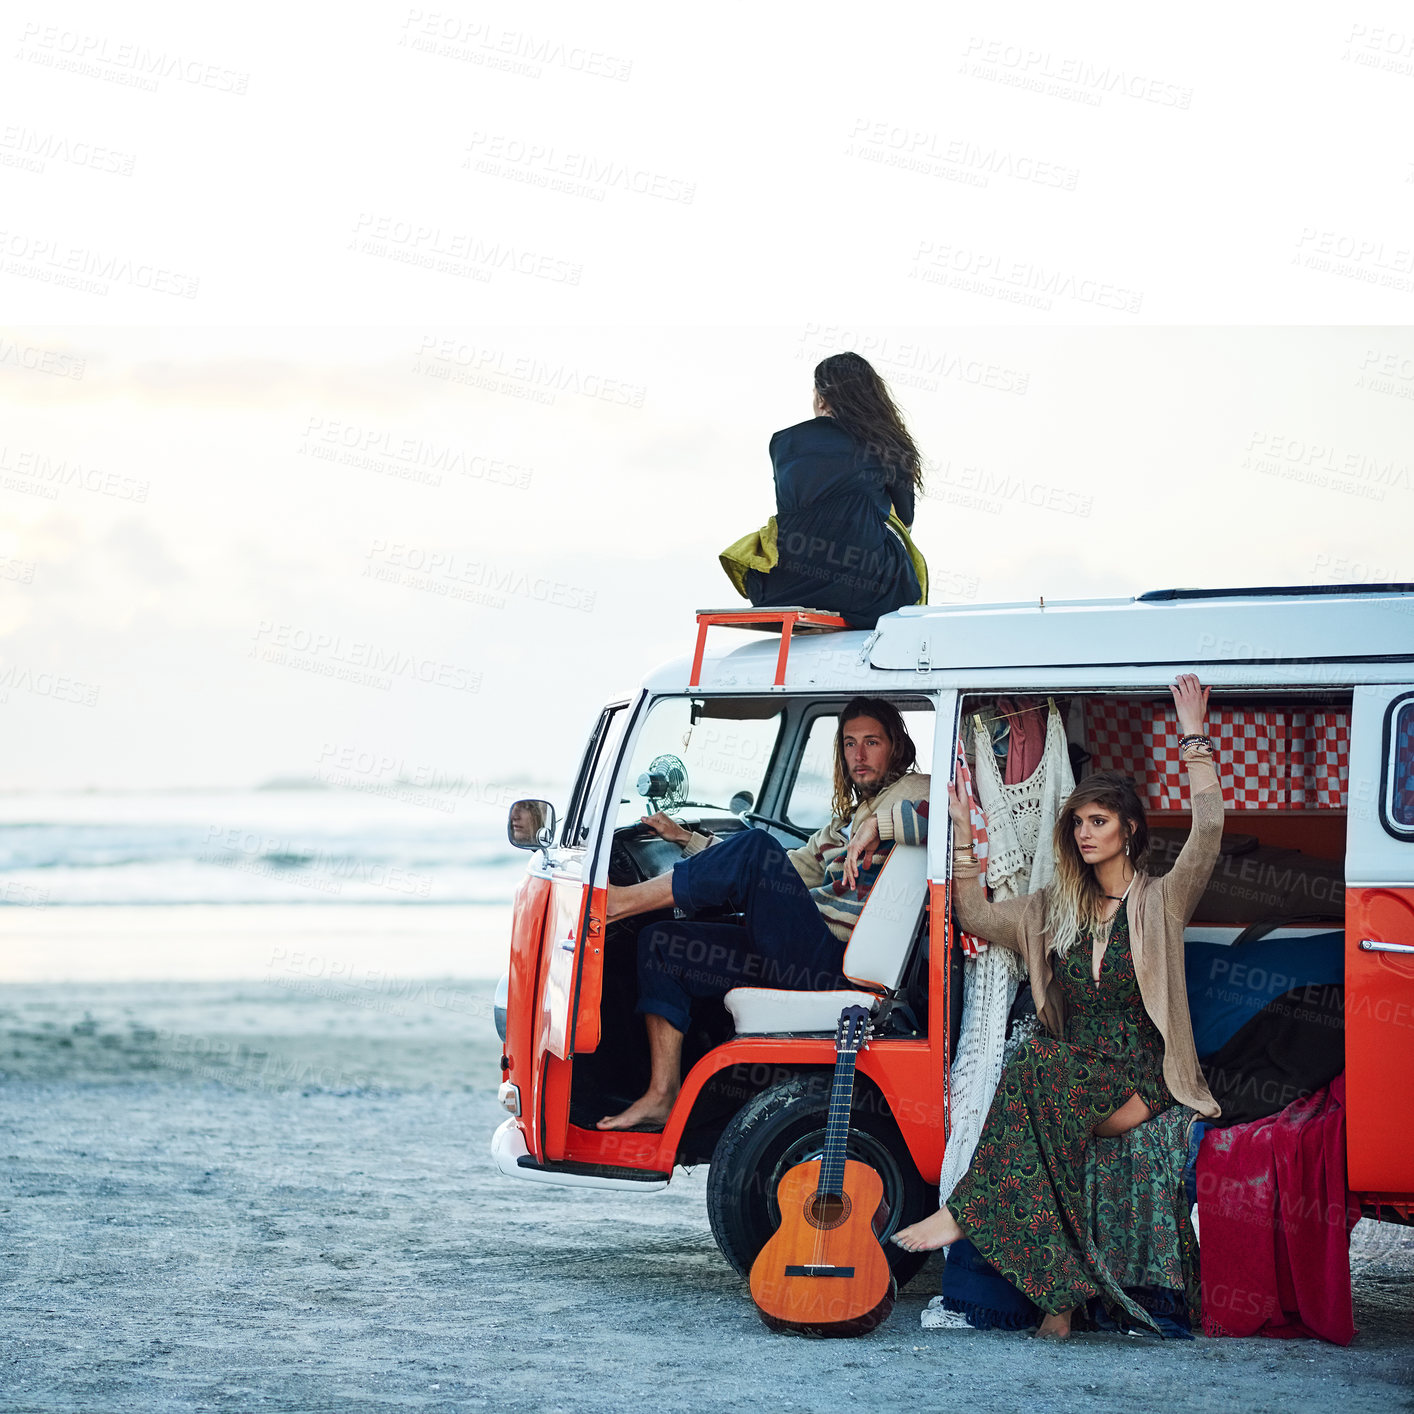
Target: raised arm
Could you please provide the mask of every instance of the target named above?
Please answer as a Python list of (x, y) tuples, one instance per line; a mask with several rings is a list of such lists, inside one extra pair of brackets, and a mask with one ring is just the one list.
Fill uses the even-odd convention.
[(970, 809), (956, 781), (949, 783), (948, 801), (953, 830), (953, 870), (955, 915), (964, 930), (994, 944), (1017, 952), (1021, 951), (1018, 924), (1033, 900), (1030, 896), (999, 902), (987, 901), (980, 877), (980, 867), (973, 851)]
[(1224, 819), (1222, 792), (1214, 764), (1213, 744), (1205, 727), (1208, 690), (1201, 687), (1195, 675), (1180, 675), (1172, 689), (1182, 738), (1180, 751), (1188, 772), (1192, 821), (1189, 834), (1171, 871), (1159, 881), (1166, 912), (1187, 924), (1201, 899), (1219, 855)]

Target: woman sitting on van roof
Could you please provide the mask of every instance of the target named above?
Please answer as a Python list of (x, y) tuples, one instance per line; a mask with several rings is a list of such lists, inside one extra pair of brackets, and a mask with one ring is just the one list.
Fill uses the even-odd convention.
[(754, 606), (798, 606), (835, 611), (854, 628), (873, 628), (879, 615), (926, 600), (926, 567), (908, 537), (922, 480), (920, 455), (883, 380), (863, 357), (848, 351), (825, 359), (814, 369), (814, 419), (777, 432), (770, 442), (777, 508), (773, 525), (730, 548), (721, 558), (729, 576)]
[[(957, 919), (964, 930), (1019, 953), (1026, 962), (1042, 1032), (1021, 1046), (1004, 1070), (968, 1172), (937, 1213), (894, 1234), (894, 1241), (912, 1252), (948, 1246), (965, 1235), (982, 1256), (1046, 1313), (1038, 1334), (1068, 1336), (1073, 1309), (1094, 1296), (1139, 1327), (1158, 1328), (1108, 1270), (1094, 1240), (1085, 1199), (1084, 1164), (1090, 1137), (1119, 1135), (1180, 1103), (1210, 1119), (1220, 1113), (1198, 1065), (1184, 979), (1184, 932), (1219, 856), (1224, 810), (1210, 739), (1204, 733), (1207, 692), (1192, 675), (1180, 675), (1173, 690), (1190, 782), (1191, 832), (1171, 872), (1160, 878), (1143, 872), (1148, 833), (1144, 810), (1128, 777), (1101, 771), (1083, 780), (1062, 807), (1055, 826), (1056, 878), (1039, 892), (1004, 902), (987, 902), (978, 879), (969, 808), (955, 784), (950, 790)], [(1189, 1229), (1187, 1196), (1147, 1192), (1128, 1194), (1129, 1204), (1149, 1203), (1163, 1226), (1178, 1221), (1180, 1241)]]

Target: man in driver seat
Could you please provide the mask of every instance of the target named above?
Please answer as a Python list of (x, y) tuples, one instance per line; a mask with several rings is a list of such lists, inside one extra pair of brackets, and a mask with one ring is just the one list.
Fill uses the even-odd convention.
[[(608, 920), (674, 907), (690, 917), (650, 922), (638, 932), (638, 1011), (646, 1016), (652, 1075), (646, 1093), (621, 1113), (599, 1120), (599, 1129), (661, 1129), (669, 1116), (681, 1085), (681, 1054), (693, 997), (720, 997), (736, 986), (755, 986), (807, 991), (850, 987), (841, 970), (845, 946), (892, 844), (926, 843), (929, 776), (915, 770), (916, 750), (897, 709), (882, 699), (857, 696), (842, 709), (835, 737), (833, 819), (799, 848), (788, 851), (762, 829), (749, 829), (722, 839), (688, 832), (661, 814), (649, 822), (658, 833), (683, 844), (687, 856), (669, 872), (634, 886), (608, 886)], [(741, 923), (698, 921), (690, 916), (698, 910), (724, 907), (744, 915)]]

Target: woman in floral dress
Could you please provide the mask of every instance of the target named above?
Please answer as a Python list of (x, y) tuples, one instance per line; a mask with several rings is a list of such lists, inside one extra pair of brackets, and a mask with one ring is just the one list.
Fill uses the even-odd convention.
[(1026, 963), (1043, 1031), (1019, 1049), (1005, 1069), (967, 1175), (936, 1214), (895, 1234), (893, 1240), (911, 1251), (945, 1247), (962, 1236), (1045, 1313), (1039, 1334), (1068, 1336), (1073, 1309), (1095, 1296), (1131, 1323), (1157, 1329), (1147, 1313), (1124, 1293), (1093, 1239), (1085, 1189), (1085, 1156), (1095, 1137), (1119, 1135), (1180, 1103), (1210, 1119), (1219, 1113), (1198, 1066), (1184, 984), (1182, 935), (1216, 862), (1222, 831), (1222, 798), (1204, 725), (1207, 693), (1192, 675), (1181, 675), (1173, 688), (1192, 800), (1192, 829), (1172, 872), (1159, 878), (1143, 870), (1148, 835), (1144, 812), (1131, 781), (1117, 773), (1099, 772), (1083, 780), (1062, 808), (1055, 830), (1055, 881), (1038, 893), (997, 904), (985, 900), (972, 847), (969, 809), (955, 788), (950, 791), (957, 917), (962, 929), (1020, 953)]

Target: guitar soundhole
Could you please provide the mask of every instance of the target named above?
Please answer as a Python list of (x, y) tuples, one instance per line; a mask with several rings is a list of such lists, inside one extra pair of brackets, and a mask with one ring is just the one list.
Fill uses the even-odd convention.
[(812, 1195), (806, 1204), (805, 1213), (807, 1219), (814, 1227), (827, 1230), (839, 1227), (848, 1219), (851, 1209), (851, 1202), (847, 1195), (830, 1195)]

